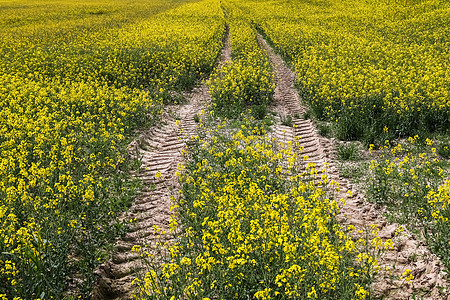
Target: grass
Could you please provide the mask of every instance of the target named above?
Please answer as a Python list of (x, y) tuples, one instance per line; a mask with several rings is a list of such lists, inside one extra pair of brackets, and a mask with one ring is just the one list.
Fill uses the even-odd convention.
[(289, 115), (285, 115), (287, 116), (282, 115), (281, 118), (281, 124), (285, 126), (292, 127), (293, 125), (292, 121), (293, 121), (292, 117)]
[(326, 123), (320, 123), (317, 125), (318, 129), (320, 135), (326, 137), (332, 137), (332, 129), (330, 125)]
[(345, 144), (341, 144), (337, 147), (337, 151), (338, 157), (341, 161), (356, 161), (360, 159), (359, 150), (358, 146), (354, 143), (343, 143)]
[(360, 161), (358, 162), (352, 162), (348, 163), (344, 162), (340, 164), (339, 163), (340, 174), (345, 178), (351, 179), (352, 181), (353, 182), (359, 184), (364, 183), (364, 179), (367, 178), (367, 171), (370, 164), (368, 162)]

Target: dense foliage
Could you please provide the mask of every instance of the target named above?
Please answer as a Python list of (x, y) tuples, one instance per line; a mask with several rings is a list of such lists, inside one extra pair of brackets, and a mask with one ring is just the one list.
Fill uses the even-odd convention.
[(433, 0), (427, 1), (390, 1), (324, 0), (317, 1), (235, 1), (248, 15), (282, 55), (290, 61), (298, 76), (298, 86), (301, 94), (317, 117), (335, 122), (338, 137), (344, 139), (361, 139), (369, 143), (375, 141), (386, 125), (392, 136), (407, 136), (419, 131), (446, 131), (450, 126), (449, 68), (450, 50), (450, 6), (448, 1)]
[(240, 9), (230, 3), (226, 3), (223, 7), (227, 17), (227, 21), (231, 43), (231, 51), (232, 61), (224, 64), (213, 73), (209, 82), (210, 91), (213, 102), (215, 104), (217, 113), (230, 117), (237, 117), (248, 108), (252, 108), (254, 115), (262, 120), (272, 99), (274, 91), (274, 80), (269, 60), (259, 44), (257, 38), (257, 32)]
[(152, 125), (160, 117), (163, 99), (170, 99), (173, 91), (191, 87), (196, 79), (212, 69), (220, 50), (225, 29), (222, 12), (215, 1), (205, 1), (200, 4), (162, 1), (136, 1), (132, 6), (122, 1), (78, 3), (68, 1), (60, 5), (53, 2), (25, 2), (27, 3), (5, 2), (0, 3), (0, 54), (0, 297), (19, 299), (52, 298), (61, 299), (69, 287), (71, 294), (87, 296), (93, 283), (93, 269), (107, 257), (108, 246), (124, 228), (117, 215), (128, 207), (137, 184), (129, 179), (132, 160), (127, 159), (127, 145), (135, 130)]
[[(264, 1), (174, 0), (40, 1), (8, 0), (0, 2), (0, 299), (57, 299), (89, 296), (94, 268), (107, 258), (113, 240), (126, 229), (119, 217), (134, 196), (139, 183), (131, 179), (129, 170), (139, 166), (127, 156), (127, 145), (136, 132), (158, 122), (165, 102), (176, 102), (181, 93), (212, 73), (208, 85), (212, 100), (209, 121), (192, 141), (187, 169), (180, 174), (183, 192), (175, 204), (171, 226), (178, 235), (174, 244), (160, 245), (168, 250), (162, 265), (151, 265), (144, 278), (137, 279), (141, 298), (160, 299), (271, 299), (313, 298), (326, 299), (364, 299), (370, 296), (369, 285), (378, 263), (371, 250), (393, 246), (390, 240), (382, 242), (374, 229), (372, 241), (350, 238), (352, 229), (343, 229), (337, 222), (338, 202), (332, 198), (327, 175), (318, 178), (314, 165), (308, 165), (306, 174), (300, 172), (301, 157), (292, 144), (281, 146), (265, 135), (269, 121), (257, 121), (246, 114), (249, 107), (255, 119), (263, 119), (274, 93), (274, 75), (266, 54), (257, 40), (259, 30), (296, 70), (299, 92), (316, 117), (332, 122), (338, 138), (359, 139), (369, 143), (419, 131), (447, 131), (450, 126), (449, 68), (450, 56), (450, 3), (438, 0), (377, 1), (373, 0), (296, 0)], [(449, 181), (438, 155), (449, 158), (449, 142), (433, 147), (433, 140), (426, 140), (431, 151), (420, 153), (412, 148), (419, 143), (415, 136), (408, 147), (381, 148), (382, 157), (371, 164), (370, 198), (387, 206), (403, 208), (396, 217), (405, 222), (417, 220), (430, 244), (449, 266)], [(228, 29), (233, 60), (215, 68)], [(218, 116), (240, 119), (223, 122)]]
[[(352, 228), (346, 229), (337, 224), (336, 215), (339, 210), (338, 201), (329, 197), (329, 189), (333, 184), (325, 173), (319, 176), (313, 164), (308, 165), (306, 172), (299, 172), (301, 157), (292, 143), (281, 148), (276, 140), (266, 136), (266, 127), (245, 117), (238, 128), (230, 129), (235, 121), (223, 122), (216, 120), (204, 127), (199, 136), (192, 137), (195, 143), (190, 152), (190, 162), (182, 176), (183, 194), (174, 204), (174, 214), (171, 223), (173, 232), (177, 232), (177, 241), (165, 246), (169, 255), (161, 266), (157, 263), (150, 265), (151, 270), (142, 278), (135, 281), (140, 287), (139, 299), (334, 299), (366, 299), (370, 294), (368, 286), (374, 273), (378, 270), (378, 260), (369, 250), (370, 243), (378, 249), (392, 247), (392, 240), (382, 242), (375, 230), (372, 242), (363, 238), (352, 240)], [(152, 257), (154, 252), (141, 249), (143, 255)], [(157, 258), (149, 261), (162, 261)]]

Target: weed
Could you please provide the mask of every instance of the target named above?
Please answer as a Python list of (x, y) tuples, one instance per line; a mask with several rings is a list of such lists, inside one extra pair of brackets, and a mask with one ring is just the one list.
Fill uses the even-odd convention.
[(319, 133), (320, 135), (326, 137), (331, 137), (332, 129), (331, 131), (331, 126), (327, 124), (321, 123), (317, 125), (319, 126), (318, 127)]
[(346, 163), (341, 165), (340, 168), (340, 173), (341, 173), (343, 177), (347, 178), (352, 179), (352, 182), (359, 183), (366, 177), (367, 169), (367, 164), (363, 163), (355, 163), (351, 162), (353, 163)]
[(201, 122), (200, 121), (200, 116), (197, 114), (195, 114), (194, 117), (194, 121), (197, 123)]
[(268, 108), (267, 110), (267, 105), (261, 104), (263, 105), (256, 105), (252, 106), (251, 111), (251, 113), (255, 119), (259, 120), (263, 120), (267, 114)]
[(450, 142), (443, 142), (439, 143), (437, 151), (439, 155), (443, 157), (443, 158), (450, 159)]
[(408, 258), (408, 261), (411, 262), (416, 262), (418, 260), (419, 256), (418, 254), (414, 252), (415, 253), (411, 253)]
[(313, 114), (311, 110), (307, 110), (303, 115), (303, 118), (306, 119), (311, 119), (311, 118)]
[(293, 125), (292, 121), (292, 117), (289, 115), (285, 115), (287, 116), (281, 116), (281, 124), (285, 126), (292, 127)]
[(360, 159), (358, 147), (353, 143), (346, 143), (338, 146), (337, 150), (338, 158), (343, 161), (350, 161), (348, 160), (354, 161)]

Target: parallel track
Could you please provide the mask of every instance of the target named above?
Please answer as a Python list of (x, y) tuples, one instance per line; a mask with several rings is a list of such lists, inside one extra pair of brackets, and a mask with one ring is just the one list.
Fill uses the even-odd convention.
[[(140, 136), (130, 147), (131, 151), (142, 157), (142, 169), (138, 176), (144, 184), (139, 197), (133, 203), (129, 211), (122, 217), (127, 220), (132, 220), (130, 231), (121, 239), (116, 242), (116, 252), (110, 261), (106, 262), (96, 271), (99, 279), (94, 290), (92, 299), (130, 299), (133, 292), (132, 282), (137, 272), (146, 266), (140, 255), (132, 250), (134, 245), (150, 248), (162, 237), (153, 230), (154, 225), (169, 233), (169, 226), (171, 198), (179, 192), (179, 184), (175, 174), (178, 164), (184, 164), (181, 150), (185, 149), (187, 140), (197, 132), (194, 117), (210, 100), (205, 84), (186, 95), (189, 104), (175, 107), (177, 119), (167, 110), (164, 120), (165, 125), (156, 127)], [(379, 229), (379, 235), (384, 239), (393, 238), (398, 225), (387, 222), (377, 207), (365, 201), (361, 193), (354, 192), (353, 196), (348, 196), (346, 192), (354, 188), (350, 183), (340, 177), (335, 164), (335, 153), (332, 141), (320, 136), (312, 121), (302, 118), (306, 110), (294, 86), (295, 75), (262, 37), (258, 36), (259, 42), (271, 60), (276, 77), (276, 86), (273, 110), (282, 116), (277, 124), (273, 126), (272, 135), (285, 145), (297, 142), (302, 149), (303, 169), (306, 173), (308, 164), (314, 164), (319, 173), (326, 171), (328, 178), (340, 184), (340, 191), (336, 197), (345, 199), (346, 205), (341, 208), (340, 221), (345, 225), (353, 225), (358, 229), (366, 230), (374, 223)], [(442, 266), (438, 258), (410, 234), (404, 234), (398, 241), (394, 249), (386, 252), (379, 263), (382, 268), (396, 266), (391, 275), (400, 276), (406, 269), (410, 269), (415, 276), (410, 285), (400, 280), (390, 280), (382, 276), (390, 275), (381, 271), (373, 285), (375, 296), (390, 299), (408, 299), (415, 294), (423, 295), (423, 299), (445, 299), (439, 292), (438, 286), (447, 286), (443, 277)], [(227, 36), (219, 65), (231, 60), (231, 52), (229, 36)], [(281, 125), (281, 118), (291, 117), (292, 126)], [(416, 261), (411, 260), (411, 253), (420, 254)], [(172, 237), (167, 233), (164, 238), (169, 241)]]

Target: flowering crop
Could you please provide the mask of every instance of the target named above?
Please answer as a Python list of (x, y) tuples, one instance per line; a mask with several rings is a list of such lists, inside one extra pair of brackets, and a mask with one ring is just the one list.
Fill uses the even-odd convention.
[[(124, 8), (119, 1), (109, 7), (86, 5), (72, 10), (65, 6), (65, 10), (55, 8), (50, 11), (46, 8), (30, 6), (30, 11), (43, 14), (33, 23), (28, 10), (25, 16), (18, 17), (17, 24), (32, 22), (27, 26), (7, 26), (0, 38), (0, 51), (3, 55), (0, 64), (1, 73), (14, 73), (38, 80), (53, 78), (63, 80), (107, 83), (118, 87), (125, 86), (137, 88), (145, 88), (169, 97), (171, 89), (178, 90), (191, 87), (196, 79), (200, 78), (202, 74), (211, 71), (222, 46), (222, 41), (225, 30), (223, 14), (217, 1), (203, 1), (199, 3), (186, 4), (178, 8), (152, 16), (152, 7), (162, 7), (163, 3), (156, 1), (150, 8), (150, 13), (139, 13), (135, 11), (144, 8), (147, 1), (138, 2), (134, 9)], [(96, 9), (104, 13), (94, 14), (88, 12)], [(5, 23), (9, 16), (3, 16)], [(60, 13), (63, 20), (57, 18)], [(123, 14), (115, 13), (117, 9)]]
[(338, 136), (345, 139), (359, 138), (371, 143), (380, 134), (384, 126), (390, 127), (390, 135), (410, 135), (417, 130), (445, 130), (450, 127), (449, 68), (450, 7), (448, 1), (378, 1), (330, 0), (325, 6), (318, 2), (298, 1), (279, 2), (259, 1), (234, 1), (248, 14), (281, 54), (289, 60), (298, 75), (298, 86), (303, 97), (317, 116), (335, 122)]
[[(154, 99), (146, 92), (124, 88), (117, 89), (102, 85), (92, 85), (81, 83), (54, 84), (40, 83), (11, 75), (2, 75), (0, 79), (0, 126), (1, 130), (0, 149), (0, 261), (5, 267), (0, 270), (0, 288), (9, 296), (38, 297), (42, 294), (57, 297), (66, 287), (66, 277), (80, 271), (87, 288), (92, 282), (92, 268), (103, 256), (101, 247), (110, 242), (121, 227), (117, 219), (117, 212), (123, 209), (133, 195), (131, 182), (124, 181), (129, 163), (125, 163), (127, 137), (134, 128), (153, 122), (160, 112), (161, 99)], [(78, 260), (69, 260), (69, 256), (76, 256)]]
[(168, 90), (180, 90), (192, 87), (195, 81), (207, 73), (211, 72), (222, 49), (225, 32), (225, 23), (219, 1), (213, 0), (206, 0), (195, 3), (187, 4), (159, 15), (154, 18), (124, 27), (113, 36), (113, 44), (105, 49), (108, 53), (108, 62), (101, 72), (110, 73), (104, 69), (111, 70), (110, 74), (105, 75), (114, 78), (114, 83), (129, 84), (133, 86), (152, 86), (159, 92), (163, 93)]
[(191, 148), (189, 165), (181, 179), (183, 186), (183, 195), (175, 202), (175, 213), (171, 223), (178, 237), (172, 245), (166, 246), (170, 255), (162, 266), (154, 264), (143, 278), (134, 280), (140, 287), (139, 299), (313, 299), (364, 299), (369, 296), (368, 286), (372, 274), (377, 268), (377, 260), (366, 251), (366, 240), (353, 241), (346, 232), (337, 222), (335, 216), (339, 209), (336, 201), (327, 197), (327, 176), (317, 177), (313, 166), (308, 167), (309, 172), (302, 175), (298, 170), (297, 154), (291, 145), (278, 150), (278, 143), (265, 135), (266, 128), (246, 118), (238, 129), (231, 131), (228, 122), (210, 124), (207, 128), (217, 128), (202, 131), (199, 137), (194, 137), (195, 145)]
[(212, 76), (209, 82), (210, 92), (217, 111), (228, 116), (237, 116), (244, 111), (246, 107), (253, 107), (253, 110), (259, 118), (263, 118), (266, 112), (266, 108), (272, 99), (274, 91), (274, 81), (270, 64), (267, 57), (258, 43), (255, 30), (248, 21), (240, 9), (230, 3), (223, 6), (226, 12), (229, 29), (233, 62), (228, 62), (219, 68)]
[(419, 136), (409, 138), (407, 143), (399, 144), (394, 147), (383, 146), (380, 158), (371, 162), (371, 175), (372, 179), (368, 188), (368, 195), (369, 199), (388, 206), (394, 213), (394, 217), (403, 223), (416, 224), (425, 229), (425, 237), (435, 252), (442, 257), (444, 263), (448, 268), (450, 264), (450, 248), (449, 239), (450, 235), (449, 226), (450, 211), (449, 207), (450, 201), (449, 193), (450, 189), (450, 181), (445, 167), (445, 162), (440, 161), (433, 146), (434, 141), (427, 138), (425, 142), (431, 149), (422, 153)]
[(135, 130), (152, 125), (161, 116), (163, 97), (170, 97), (172, 91), (191, 86), (203, 73), (211, 70), (219, 53), (225, 31), (223, 15), (218, 1), (208, 1), (182, 5), (165, 1), (136, 1), (131, 8), (118, 1), (85, 3), (68, 1), (57, 5), (28, 1), (21, 6), (0, 4), (0, 146), (0, 298), (22, 299), (51, 298), (62, 299), (70, 286), (71, 294), (87, 297), (94, 279), (93, 269), (108, 256), (106, 248), (124, 228), (118, 217), (119, 213), (126, 209), (135, 192), (137, 183), (130, 178), (129, 169), (135, 167), (127, 156), (127, 145)]

